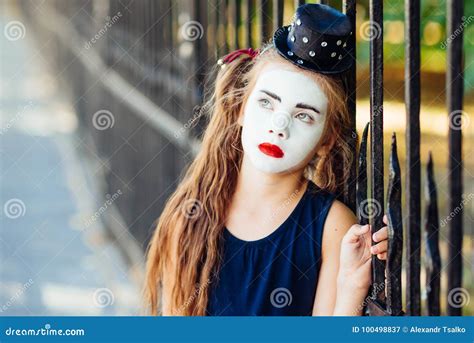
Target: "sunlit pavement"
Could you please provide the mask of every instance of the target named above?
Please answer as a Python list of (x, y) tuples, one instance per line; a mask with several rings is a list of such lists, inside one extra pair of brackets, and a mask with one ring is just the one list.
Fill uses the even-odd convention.
[[(78, 148), (84, 149), (84, 143), (75, 131), (77, 123), (72, 107), (56, 82), (55, 73), (39, 53), (41, 47), (34, 44), (29, 26), (2, 4), (0, 21), (1, 79), (0, 88), (1, 106), (0, 111), (1, 169), (0, 294), (0, 315), (133, 315), (139, 312), (139, 284), (131, 275), (119, 248), (115, 245), (99, 219), (93, 217), (100, 206), (100, 200), (103, 196), (94, 185), (101, 182), (85, 174), (84, 170), (93, 169), (79, 152)], [(24, 31), (19, 23), (20, 36), (11, 37), (6, 34), (4, 28), (15, 20), (24, 25)]]

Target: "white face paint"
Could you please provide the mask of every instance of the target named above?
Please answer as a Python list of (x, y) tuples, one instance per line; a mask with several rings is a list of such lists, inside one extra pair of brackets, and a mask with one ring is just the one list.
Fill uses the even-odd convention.
[[(289, 171), (300, 165), (313, 151), (321, 137), (325, 124), (328, 99), (315, 81), (300, 72), (282, 69), (281, 65), (271, 68), (264, 68), (259, 76), (244, 108), (242, 128), (242, 143), (244, 152), (249, 158), (252, 164), (259, 170), (270, 173), (277, 173)], [(313, 107), (315, 111), (307, 107)]]

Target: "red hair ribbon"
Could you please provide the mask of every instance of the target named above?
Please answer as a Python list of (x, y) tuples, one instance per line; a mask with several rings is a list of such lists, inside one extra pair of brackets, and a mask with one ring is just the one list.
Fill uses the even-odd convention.
[(239, 55), (245, 54), (249, 55), (251, 59), (255, 58), (259, 53), (259, 49), (248, 48), (246, 49), (239, 49), (232, 52), (228, 54), (222, 59), (221, 59), (217, 62), (222, 65), (222, 64), (226, 64), (231, 62), (236, 59)]

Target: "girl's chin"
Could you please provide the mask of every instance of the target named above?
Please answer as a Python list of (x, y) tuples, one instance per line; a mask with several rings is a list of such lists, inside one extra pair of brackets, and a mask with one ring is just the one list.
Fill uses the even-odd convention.
[[(282, 159), (278, 159), (278, 161), (274, 161), (277, 159), (269, 160), (265, 158), (260, 159), (260, 158), (256, 161), (252, 161), (253, 166), (258, 170), (265, 173), (272, 174), (287, 174), (292, 173), (301, 168), (299, 168), (293, 164), (293, 165), (286, 163), (288, 161), (282, 161)], [(270, 159), (273, 157), (267, 157)]]
[(282, 174), (293, 173), (301, 168), (302, 172), (305, 166), (301, 166), (304, 160), (292, 161), (287, 154), (280, 158), (271, 157), (263, 153), (257, 148), (249, 150), (244, 146), (244, 159), (247, 159), (254, 168), (261, 172), (272, 174)]

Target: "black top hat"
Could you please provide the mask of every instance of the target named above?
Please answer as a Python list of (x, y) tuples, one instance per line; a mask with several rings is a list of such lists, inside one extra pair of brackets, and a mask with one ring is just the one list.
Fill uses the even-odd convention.
[(342, 72), (350, 68), (355, 59), (354, 52), (350, 38), (353, 33), (351, 22), (348, 16), (329, 6), (320, 4), (305, 4), (298, 7), (295, 14), (293, 24), (278, 28), (274, 34), (273, 43), (281, 55), (296, 65), (303, 68), (326, 74), (334, 74)]

